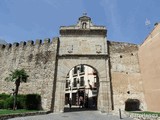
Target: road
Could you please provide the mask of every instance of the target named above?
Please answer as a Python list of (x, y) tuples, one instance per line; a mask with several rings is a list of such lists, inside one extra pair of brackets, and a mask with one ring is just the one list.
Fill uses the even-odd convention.
[[(111, 115), (112, 114), (102, 113), (98, 111), (69, 111), (71, 112), (57, 113), (52, 113), (44, 115), (31, 116), (23, 117), (8, 119), (11, 120), (119, 120), (121, 119), (117, 116)], [(124, 118), (121, 120), (133, 120), (130, 118)]]

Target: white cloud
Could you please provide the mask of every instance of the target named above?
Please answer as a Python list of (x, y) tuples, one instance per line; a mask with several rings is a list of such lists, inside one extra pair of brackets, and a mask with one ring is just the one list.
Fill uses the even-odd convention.
[(105, 14), (107, 23), (110, 24), (111, 27), (113, 31), (111, 31), (115, 34), (113, 35), (118, 35), (119, 37), (122, 33), (121, 32), (120, 24), (121, 22), (120, 15), (118, 13), (117, 5), (117, 1), (115, 0), (110, 1), (112, 0), (102, 0), (101, 5), (104, 9)]

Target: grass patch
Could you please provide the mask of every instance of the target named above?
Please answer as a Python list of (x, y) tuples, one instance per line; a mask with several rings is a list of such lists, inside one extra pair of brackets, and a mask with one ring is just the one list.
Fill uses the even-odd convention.
[(38, 112), (38, 110), (28, 110), (22, 109), (14, 110), (0, 109), (0, 115), (4, 115), (13, 114), (23, 113), (34, 112)]
[(136, 111), (133, 112), (129, 111), (131, 112), (127, 111), (130, 113), (140, 114), (153, 115), (158, 115), (160, 118), (160, 113), (158, 112), (143, 111), (135, 112)]

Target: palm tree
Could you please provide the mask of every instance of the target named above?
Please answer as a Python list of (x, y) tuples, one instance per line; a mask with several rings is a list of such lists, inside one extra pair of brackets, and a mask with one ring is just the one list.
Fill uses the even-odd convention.
[(10, 75), (9, 73), (9, 77), (8, 77), (4, 80), (15, 82), (15, 89), (13, 89), (14, 101), (13, 108), (15, 111), (17, 107), (16, 102), (17, 104), (17, 97), (19, 89), (20, 83), (23, 82), (27, 82), (27, 77), (28, 79), (29, 75), (27, 75), (26, 71), (23, 69), (15, 69), (13, 72), (12, 70)]

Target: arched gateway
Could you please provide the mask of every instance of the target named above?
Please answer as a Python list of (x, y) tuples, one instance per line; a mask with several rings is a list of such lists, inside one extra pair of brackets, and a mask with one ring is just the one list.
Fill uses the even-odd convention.
[(79, 108), (82, 110), (81, 108), (94, 109), (94, 110), (97, 109), (97, 101), (99, 89), (99, 78), (97, 72), (97, 70), (90, 66), (82, 64), (76, 66), (74, 66), (68, 73), (66, 77), (65, 98), (65, 110), (66, 112), (69, 107), (69, 110), (71, 106), (75, 108)]
[(68, 27), (64, 26), (60, 28), (60, 36), (61, 34), (59, 41), (59, 50), (57, 58), (58, 59), (57, 68), (56, 84), (55, 97), (53, 111), (56, 112), (64, 112), (65, 100), (66, 76), (70, 70), (74, 67), (78, 65), (87, 65), (93, 67), (97, 72), (99, 78), (98, 83), (99, 81), (99, 88), (97, 102), (97, 109), (103, 112), (107, 112), (111, 111), (111, 95), (109, 71), (109, 64), (108, 59), (109, 61), (108, 55), (106, 37), (107, 29), (103, 26), (97, 26), (92, 24), (91, 19), (91, 18), (85, 15), (81, 17), (80, 17), (78, 22), (77, 25), (72, 26), (68, 26)]

